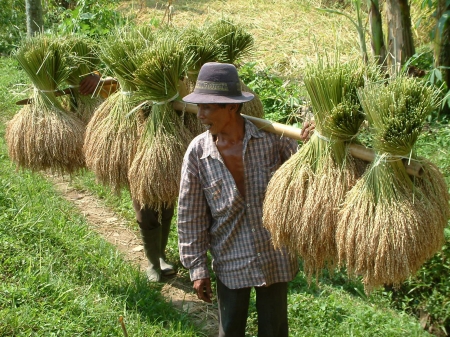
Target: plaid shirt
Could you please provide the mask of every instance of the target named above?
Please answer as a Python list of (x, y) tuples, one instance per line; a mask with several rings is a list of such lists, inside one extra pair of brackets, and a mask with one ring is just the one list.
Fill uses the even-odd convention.
[(277, 168), (297, 150), (297, 141), (258, 130), (252, 123), (246, 120), (243, 144), (243, 157), (245, 169), (245, 178), (246, 198), (241, 197), (231, 174), (225, 165), (209, 131), (203, 133), (195, 138), (189, 146), (183, 161), (178, 208), (178, 231), (180, 258), (183, 265), (190, 270), (191, 281), (209, 277), (207, 266), (207, 250), (209, 249), (213, 258), (212, 268), (223, 284), (232, 289), (269, 285), (279, 282), (288, 282), (294, 278), (298, 270), (297, 260), (286, 253), (273, 248), (270, 233), (262, 226), (262, 206), (266, 188), (270, 178)]

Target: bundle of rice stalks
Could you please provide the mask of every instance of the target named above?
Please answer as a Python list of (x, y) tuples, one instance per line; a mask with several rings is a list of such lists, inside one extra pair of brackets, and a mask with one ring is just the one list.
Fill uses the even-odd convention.
[(448, 202), (449, 198), (443, 177), (435, 167), (428, 162), (424, 162), (425, 175), (415, 181), (407, 174), (401, 159), (416, 160), (413, 147), (422, 128), (424, 119), (437, 105), (437, 95), (434, 90), (411, 78), (396, 77), (386, 85), (373, 85), (357, 92), (360, 100), (373, 131), (373, 146), (378, 156), (354, 187), (348, 192), (340, 214), (340, 219), (337, 230), (337, 239), (339, 262), (346, 265), (349, 275), (362, 275), (366, 292), (370, 292), (373, 288), (384, 285), (398, 285), (418, 270), (423, 263), (442, 247), (445, 227), (449, 216)]
[(70, 102), (70, 109), (76, 112), (79, 118), (86, 123), (90, 120), (94, 111), (102, 101), (101, 98), (93, 95), (91, 96), (81, 95), (78, 90), (81, 80), (86, 76), (88, 76), (96, 71), (100, 62), (99, 58), (97, 56), (94, 42), (88, 38), (74, 35), (64, 36), (63, 42), (63, 48), (68, 51), (68, 55), (67, 60), (70, 71), (69, 75), (66, 81), (69, 85), (71, 89)]
[(320, 272), (325, 267), (332, 269), (336, 264), (337, 252), (335, 238), (335, 232), (338, 220), (338, 209), (346, 193), (355, 183), (359, 175), (354, 160), (348, 153), (347, 145), (355, 137), (364, 118), (356, 94), (356, 89), (364, 84), (364, 68), (356, 63), (342, 64), (338, 61), (326, 64), (321, 60), (315, 65), (310, 65), (306, 68), (304, 81), (311, 99), (316, 126), (316, 131), (309, 141), (283, 165), (276, 171), (268, 186), (263, 207), (263, 224), (271, 232), (274, 246), (278, 248), (286, 246), (291, 253), (300, 255), (304, 262), (304, 270), (309, 279)]
[(230, 20), (222, 19), (212, 23), (206, 27), (206, 34), (211, 36), (216, 43), (217, 48), (219, 48), (222, 57), (219, 62), (229, 63), (233, 64), (237, 67), (242, 59), (251, 55), (254, 47), (254, 40), (252, 35), (246, 31), (242, 25), (237, 24)]
[(111, 186), (113, 190), (117, 192), (122, 188), (129, 188), (128, 171), (135, 154), (139, 137), (140, 115), (144, 108), (139, 97), (135, 94), (137, 90), (134, 73), (143, 62), (146, 49), (150, 46), (151, 33), (145, 29), (136, 29), (132, 30), (120, 30), (113, 33), (100, 45), (100, 58), (119, 82), (121, 90), (109, 96), (105, 101), (95, 112), (91, 120), (87, 125), (84, 149), (87, 167), (93, 171), (97, 179), (104, 184)]
[[(211, 24), (205, 28), (206, 34), (211, 36), (215, 42), (217, 51), (220, 51), (220, 57), (219, 62), (230, 63), (238, 67), (240, 62), (246, 57), (250, 56), (254, 48), (254, 40), (252, 35), (245, 31), (244, 27), (229, 20), (222, 19)], [(241, 89), (252, 93), (256, 96), (254, 99), (244, 105), (241, 112), (243, 114), (260, 118), (264, 118), (264, 112), (262, 103), (258, 96), (241, 81)]]
[(15, 53), (16, 58), (34, 85), (32, 104), (26, 106), (7, 123), (6, 138), (10, 157), (18, 166), (29, 168), (33, 170), (49, 170), (64, 173), (71, 173), (85, 166), (82, 150), (84, 133), (84, 127), (80, 120), (71, 114), (66, 112), (56, 95), (68, 77), (69, 71), (65, 58), (65, 52), (55, 36), (40, 35), (25, 40)]
[[(187, 69), (187, 76), (182, 80), (187, 90), (186, 94), (191, 93), (194, 89), (198, 74), (201, 67), (208, 62), (216, 62), (221, 59), (222, 50), (218, 48), (216, 43), (211, 35), (207, 34), (204, 28), (199, 28), (196, 26), (191, 26), (181, 32), (180, 40), (184, 47), (187, 58), (191, 59)], [(190, 131), (194, 135), (202, 133), (204, 129), (195, 114), (183, 114), (183, 120), (185, 125)], [(181, 99), (183, 96), (180, 90)]]
[(160, 37), (153, 48), (146, 56), (147, 60), (136, 73), (136, 82), (139, 88), (140, 95), (153, 102), (152, 111), (145, 125), (144, 131), (140, 140), (137, 152), (129, 171), (130, 190), (133, 200), (137, 200), (141, 205), (159, 210), (164, 206), (172, 205), (175, 201), (178, 194), (181, 168), (183, 157), (188, 145), (192, 138), (192, 134), (184, 127), (182, 121), (173, 108), (171, 102), (179, 98), (179, 88), (180, 80), (183, 76), (190, 61), (186, 56), (176, 36), (171, 33)]

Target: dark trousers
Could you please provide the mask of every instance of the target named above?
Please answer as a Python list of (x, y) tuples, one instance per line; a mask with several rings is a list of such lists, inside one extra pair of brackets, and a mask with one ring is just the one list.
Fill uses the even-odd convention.
[[(287, 298), (287, 282), (273, 284), (267, 287), (255, 287), (256, 295), (256, 304), (258, 319), (258, 337), (288, 337)], [(219, 337), (244, 337), (249, 305), (251, 288), (228, 289), (218, 278), (216, 281), (219, 312)]]
[(159, 212), (151, 208), (147, 208), (145, 205), (142, 209), (140, 206), (138, 201), (133, 201), (133, 205), (135, 212), (136, 216), (136, 220), (140, 228), (144, 230), (152, 230), (157, 228), (162, 225), (165, 227), (170, 227), (171, 220), (173, 216), (174, 212), (174, 206), (167, 208), (163, 208), (161, 216), (161, 224), (158, 220)]

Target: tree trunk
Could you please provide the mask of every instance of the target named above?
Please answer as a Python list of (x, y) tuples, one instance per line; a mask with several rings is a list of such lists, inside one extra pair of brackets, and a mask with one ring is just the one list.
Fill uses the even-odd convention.
[[(450, 5), (446, 5), (447, 0), (439, 0), (437, 5), (436, 16), (437, 21), (436, 24), (434, 51), (435, 67), (439, 67), (443, 75), (443, 80), (447, 85), (448, 90), (450, 91), (450, 18), (445, 19), (443, 16), (446, 12), (450, 11)], [(450, 108), (447, 103), (444, 107), (441, 113), (450, 116)]]
[(411, 25), (410, 6), (407, 0), (386, 0), (387, 10), (388, 36), (389, 53), (389, 57), (388, 59), (391, 73), (397, 73), (400, 71), (401, 67), (409, 58), (415, 54), (415, 50), (413, 41)]
[(26, 5), (27, 27), (27, 35), (32, 36), (42, 31), (43, 29), (43, 15), (41, 1), (39, 0), (26, 0)]
[(382, 18), (379, 6), (379, 0), (368, 0), (369, 16), (370, 25), (371, 29), (371, 42), (373, 55), (376, 60), (378, 65), (384, 67), (386, 63), (386, 50), (383, 33), (382, 26)]

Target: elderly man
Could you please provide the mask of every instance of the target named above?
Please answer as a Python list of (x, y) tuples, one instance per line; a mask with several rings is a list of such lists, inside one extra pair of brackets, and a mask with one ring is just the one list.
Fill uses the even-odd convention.
[(209, 303), (212, 299), (211, 281), (207, 265), (207, 250), (213, 256), (213, 269), (216, 275), (216, 283), (220, 325), (219, 336), (244, 337), (251, 289), (255, 287), (258, 318), (258, 336), (279, 337), (288, 335), (287, 302), (287, 282), (294, 278), (298, 270), (297, 260), (285, 251), (274, 250), (269, 233), (262, 225), (262, 207), (266, 187), (272, 174), (284, 162), (297, 150), (297, 141), (259, 130), (239, 114), (242, 104), (253, 99), (253, 93), (241, 92), (240, 82), (236, 68), (232, 64), (208, 63), (201, 68), (194, 92), (184, 97), (184, 101), (198, 104), (198, 118), (207, 130), (192, 141), (185, 155), (182, 170), (178, 209), (178, 227), (180, 258), (183, 265), (188, 268), (198, 297)]

